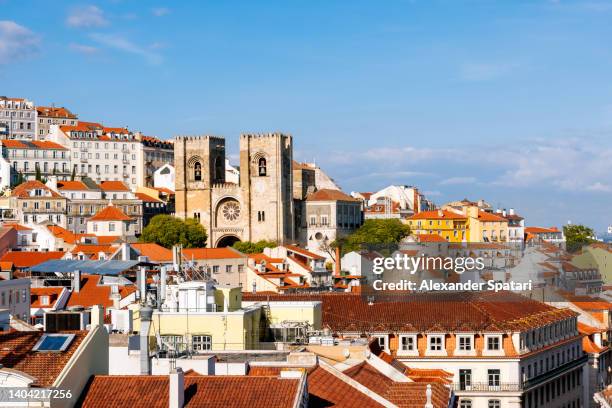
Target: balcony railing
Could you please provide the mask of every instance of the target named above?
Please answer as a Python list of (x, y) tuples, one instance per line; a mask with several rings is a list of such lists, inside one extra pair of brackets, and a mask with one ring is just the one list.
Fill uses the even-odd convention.
[(522, 390), (522, 385), (519, 383), (510, 383), (502, 382), (497, 385), (492, 385), (487, 382), (471, 382), (469, 385), (465, 383), (453, 383), (452, 385), (454, 391), (482, 392), (517, 392)]

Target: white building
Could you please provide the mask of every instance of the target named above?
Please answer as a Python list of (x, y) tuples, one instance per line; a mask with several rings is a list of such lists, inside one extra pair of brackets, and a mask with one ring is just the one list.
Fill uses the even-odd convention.
[(37, 113), (33, 102), (22, 98), (11, 98), (4, 96), (0, 96), (0, 139), (12, 139), (35, 140), (36, 134), (36, 125)]
[(239, 169), (235, 167), (230, 164), (229, 159), (225, 158), (225, 181), (228, 183), (239, 184), (240, 174)]
[(67, 180), (70, 176), (70, 159), (68, 149), (57, 143), (46, 141), (6, 140), (2, 142), (2, 161), (1, 168), (6, 168), (6, 162), (9, 166), (9, 175), (8, 184), (17, 184), (20, 178), (23, 181), (34, 180), (39, 173), (42, 179), (47, 179), (53, 176), (61, 180)]
[(19, 319), (29, 323), (30, 319), (30, 279), (12, 279), (8, 280), (0, 280), (0, 309), (8, 309), (11, 317)]
[(115, 206), (110, 204), (92, 217), (87, 220), (87, 233), (99, 236), (116, 236), (126, 239), (133, 238), (139, 229), (138, 220), (127, 216), (125, 213)]
[(175, 168), (169, 164), (165, 164), (154, 172), (154, 184), (153, 182), (155, 188), (164, 188), (175, 192)]

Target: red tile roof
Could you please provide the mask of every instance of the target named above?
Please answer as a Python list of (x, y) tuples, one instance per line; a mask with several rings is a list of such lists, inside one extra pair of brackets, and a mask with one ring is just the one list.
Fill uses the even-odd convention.
[(63, 150), (67, 150), (65, 147), (56, 143), (48, 141), (32, 141), (10, 140), (4, 140), (0, 143), (9, 149), (40, 149)]
[(547, 228), (539, 227), (525, 227), (525, 233), (531, 234), (548, 233), (552, 233), (561, 232), (555, 227)]
[(78, 244), (73, 248), (69, 251), (73, 256), (79, 254), (77, 253), (82, 253), (86, 255), (91, 259), (95, 260), (98, 259), (98, 253), (102, 252), (108, 255), (110, 255), (117, 251), (118, 247), (106, 244)]
[(49, 260), (58, 259), (62, 258), (65, 253), (61, 251), (39, 252), (26, 252), (12, 251), (4, 254), (0, 260), (3, 262), (12, 262), (16, 268), (29, 268)]
[(130, 190), (127, 185), (120, 181), (102, 181), (99, 185), (103, 191), (122, 191), (129, 192)]
[(433, 210), (429, 211), (423, 211), (414, 215), (409, 219), (413, 220), (438, 219), (464, 219), (468, 218), (465, 215), (446, 210)]
[(29, 332), (9, 331), (7, 332), (0, 332), (0, 363), (3, 367), (18, 370), (36, 378), (33, 385), (40, 387), (50, 387), (61, 372), (85, 337), (88, 332), (84, 331), (69, 331), (61, 333), (74, 333), (75, 337), (64, 352), (45, 352), (31, 351), (44, 332)]
[(88, 219), (91, 221), (129, 221), (133, 219), (128, 216), (119, 208), (112, 205), (108, 205), (93, 216)]
[(339, 292), (316, 294), (286, 294), (256, 293), (243, 292), (243, 301), (283, 301), (322, 300), (322, 323), (336, 332), (409, 331), (424, 332), (435, 329), (451, 332), (458, 331), (483, 331), (526, 330), (578, 315), (569, 309), (558, 309), (540, 302), (509, 292), (445, 292), (388, 294), (370, 305), (361, 294)]
[(285, 248), (291, 252), (294, 252), (305, 257), (314, 259), (319, 260), (325, 259), (324, 257), (309, 251), (303, 248), (293, 245), (284, 245)]
[[(90, 307), (96, 305), (101, 305), (108, 308), (114, 304), (110, 298), (111, 290), (111, 285), (99, 285), (100, 279), (100, 275), (82, 275), (80, 291), (71, 293), (66, 305), (68, 307), (75, 306)], [(130, 285), (128, 286), (119, 286), (119, 292), (122, 299), (133, 293), (136, 289), (134, 285)]]
[(15, 187), (11, 192), (11, 196), (22, 198), (28, 198), (30, 190), (39, 189), (47, 191), (51, 193), (51, 197), (56, 198), (63, 198), (61, 195), (47, 187), (46, 185), (41, 182), (37, 180), (31, 180), (23, 183)]
[(12, 223), (5, 223), (4, 226), (7, 227), (12, 228), (18, 231), (30, 231), (33, 229), (20, 224)]
[(418, 242), (448, 242), (444, 238), (437, 234), (417, 234), (416, 237)]
[(39, 117), (47, 117), (64, 118), (75, 119), (78, 117), (71, 112), (71, 111), (66, 108), (62, 107), (54, 107), (38, 106), (36, 108)]
[(182, 256), (188, 260), (195, 259), (193, 260), (215, 259), (245, 258), (246, 256), (240, 252), (234, 249), (229, 247), (223, 248), (186, 248), (182, 250)]
[(332, 189), (322, 189), (310, 194), (306, 198), (307, 201), (345, 201), (356, 202), (360, 200), (354, 198), (348, 195), (341, 191)]
[[(52, 308), (62, 292), (65, 288), (60, 286), (61, 287), (32, 287), (30, 290), (31, 299), (30, 300), (31, 308)], [(45, 304), (41, 303), (41, 296), (49, 296), (49, 303)]]
[(495, 214), (480, 210), (479, 210), (478, 214), (478, 218), (480, 221), (489, 222), (508, 222), (508, 220), (500, 215)]
[(342, 407), (346, 408), (359, 407), (383, 407), (383, 405), (376, 401), (360, 390), (337, 376), (319, 366), (313, 371), (308, 376), (309, 407), (321, 408), (330, 407)]
[[(297, 379), (291, 379), (262, 376), (211, 376), (185, 375), (185, 407), (231, 408), (292, 408), (301, 382)], [(167, 408), (169, 396), (169, 376), (94, 376), (84, 390), (81, 398), (82, 408), (113, 407), (120, 407)]]
[(57, 184), (59, 190), (76, 190), (80, 191), (84, 190), (88, 191), (89, 189), (83, 182), (79, 181), (58, 181)]
[(168, 262), (173, 260), (172, 251), (155, 243), (134, 243), (130, 246), (141, 254), (141, 256), (147, 256), (151, 261), (156, 262)]
[(138, 192), (135, 193), (136, 198), (144, 202), (163, 202), (163, 201), (159, 199), (144, 193)]

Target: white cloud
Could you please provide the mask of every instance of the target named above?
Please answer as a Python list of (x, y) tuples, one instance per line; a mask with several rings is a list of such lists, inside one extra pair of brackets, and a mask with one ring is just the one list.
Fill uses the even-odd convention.
[(159, 17), (161, 17), (166, 15), (170, 13), (170, 11), (168, 8), (162, 7), (157, 7), (152, 9), (151, 8), (151, 12), (154, 16)]
[(463, 80), (475, 82), (494, 80), (508, 75), (520, 67), (520, 64), (503, 62), (499, 63), (493, 62), (470, 62), (463, 64), (460, 68), (460, 75)]
[(26, 58), (38, 52), (40, 41), (39, 37), (27, 28), (12, 21), (4, 20), (0, 20), (0, 64), (8, 64), (14, 62), (18, 59)]
[(84, 54), (90, 54), (88, 55), (94, 54), (98, 52), (98, 48), (92, 46), (74, 43), (71, 43), (69, 46), (70, 49), (77, 52)]
[(159, 64), (164, 60), (160, 54), (156, 53), (145, 47), (140, 46), (119, 35), (95, 33), (90, 35), (90, 38), (99, 44), (113, 49), (143, 57), (148, 62), (152, 64)]
[(71, 11), (66, 20), (66, 24), (71, 27), (80, 27), (84, 28), (99, 27), (105, 26), (109, 24), (108, 20), (106, 19), (102, 10), (96, 6), (92, 5), (88, 5), (86, 6), (82, 6), (76, 7)]
[(439, 182), (440, 185), (452, 185), (467, 184), (471, 184), (476, 183), (477, 179), (474, 177), (450, 177)]

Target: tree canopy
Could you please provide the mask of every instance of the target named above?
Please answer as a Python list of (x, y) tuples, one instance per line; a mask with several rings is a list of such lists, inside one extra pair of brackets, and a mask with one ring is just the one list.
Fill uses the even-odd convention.
[(593, 236), (595, 235), (593, 229), (583, 225), (565, 225), (563, 229), (566, 240), (566, 249), (570, 252), (574, 252), (589, 244), (594, 241)]
[(259, 253), (263, 252), (264, 248), (272, 248), (278, 246), (277, 242), (273, 241), (265, 240), (261, 240), (256, 242), (245, 241), (241, 241), (234, 243), (233, 248), (241, 252), (246, 254)]
[(344, 238), (332, 243), (332, 246), (340, 246), (343, 254), (350, 252), (368, 248), (381, 250), (383, 252), (393, 249), (402, 239), (410, 234), (410, 230), (409, 226), (403, 223), (398, 219), (367, 219), (364, 223), (358, 230)]
[(161, 214), (153, 217), (149, 223), (143, 230), (139, 240), (141, 242), (156, 243), (164, 247), (169, 248), (177, 244), (187, 248), (205, 247), (208, 236), (205, 229), (195, 218), (188, 218), (184, 220), (165, 214)]

